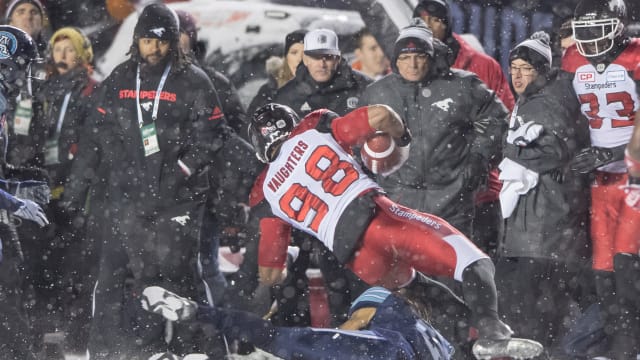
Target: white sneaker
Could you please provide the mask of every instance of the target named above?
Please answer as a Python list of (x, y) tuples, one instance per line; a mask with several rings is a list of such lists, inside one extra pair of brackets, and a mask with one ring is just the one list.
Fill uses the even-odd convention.
[(170, 352), (165, 352), (167, 353), (160, 353), (152, 355), (148, 360), (180, 360), (180, 357)]
[(197, 353), (191, 353), (193, 354), (188, 354), (182, 359), (185, 360), (207, 360), (211, 359), (205, 354)]
[(543, 346), (539, 343), (533, 340), (518, 338), (509, 338), (511, 339), (499, 340), (494, 340), (484, 339), (476, 341), (472, 348), (472, 352), (477, 359), (484, 360), (488, 360), (493, 358), (508, 357), (515, 359), (526, 359), (533, 358), (541, 354), (543, 350)]
[(141, 300), (143, 309), (155, 313), (160, 314), (168, 320), (172, 321), (185, 320), (189, 319), (194, 316), (197, 309), (197, 305), (195, 302), (179, 296), (159, 286), (151, 286), (144, 289)]

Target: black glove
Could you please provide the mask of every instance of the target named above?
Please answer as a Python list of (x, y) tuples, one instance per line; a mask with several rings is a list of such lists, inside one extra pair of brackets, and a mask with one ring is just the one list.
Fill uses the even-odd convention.
[(396, 139), (394, 139), (396, 143), (399, 147), (404, 147), (410, 144), (411, 140), (412, 140), (412, 136), (409, 128), (405, 126), (405, 130), (401, 137)]
[(597, 168), (607, 164), (624, 158), (624, 149), (626, 145), (613, 148), (591, 147), (580, 150), (574, 157), (570, 163), (570, 170), (584, 174), (589, 173)]
[(482, 155), (475, 153), (470, 153), (469, 157), (469, 161), (467, 163), (465, 171), (467, 180), (467, 190), (472, 191), (477, 190), (480, 185), (486, 182), (488, 176), (489, 170), (489, 166), (488, 162)]

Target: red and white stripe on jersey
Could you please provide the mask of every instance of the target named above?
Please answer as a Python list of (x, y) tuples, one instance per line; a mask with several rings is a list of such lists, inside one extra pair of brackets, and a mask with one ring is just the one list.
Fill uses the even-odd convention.
[[(570, 47), (565, 54), (562, 61), (563, 70), (574, 74), (573, 81), (573, 86), (581, 105), (581, 111), (589, 119), (591, 142), (593, 146), (609, 148), (627, 144), (633, 131), (634, 117), (640, 106), (640, 101), (638, 95), (637, 82), (640, 77), (638, 64), (640, 60), (640, 39), (633, 39), (625, 49), (614, 61), (603, 69), (599, 69), (578, 53), (575, 46)], [(599, 169), (611, 172), (625, 172), (624, 163), (620, 161)]]

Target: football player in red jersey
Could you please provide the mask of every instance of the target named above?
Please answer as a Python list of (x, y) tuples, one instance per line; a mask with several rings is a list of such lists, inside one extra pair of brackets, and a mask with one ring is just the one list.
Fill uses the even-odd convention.
[(542, 345), (531, 340), (511, 338), (512, 330), (498, 319), (493, 262), (460, 232), (438, 217), (401, 206), (388, 199), (377, 184), (365, 174), (351, 155), (351, 147), (360, 145), (377, 130), (389, 133), (401, 147), (408, 146), (410, 139), (409, 131), (395, 112), (385, 105), (373, 105), (359, 108), (342, 117), (325, 109), (312, 112), (299, 123), (297, 115), (288, 107), (273, 103), (256, 110), (249, 128), (249, 136), (259, 159), (268, 164), (258, 178), (251, 193), (250, 204), (260, 226), (259, 254), (258, 259), (260, 280), (269, 286), (278, 283), (286, 275), (285, 262), (293, 228), (309, 233), (322, 242), (337, 258), (367, 283), (395, 289), (415, 283), (416, 271), (429, 275), (447, 276), (461, 282), (466, 301), (472, 313), (471, 323), (478, 328), (480, 338), (472, 349), (477, 358), (506, 357), (525, 358), (537, 356), (542, 350)]
[(604, 313), (611, 343), (611, 356), (617, 359), (635, 358), (640, 351), (640, 309), (638, 305), (640, 290), (634, 283), (640, 281), (640, 234), (640, 211), (625, 205), (628, 179), (634, 184), (636, 177), (629, 179), (624, 160), (624, 153), (634, 131), (634, 118), (639, 107), (640, 73), (640, 39), (630, 38), (625, 33), (627, 10), (623, 0), (582, 0), (575, 9), (572, 27), (576, 44), (568, 49), (563, 58), (563, 69), (573, 75), (574, 90), (581, 104), (581, 111), (589, 121), (592, 146), (578, 153), (572, 163), (572, 169), (584, 173), (592, 172), (595, 178), (592, 184), (591, 234), (593, 245), (593, 267), (596, 277), (596, 288)]

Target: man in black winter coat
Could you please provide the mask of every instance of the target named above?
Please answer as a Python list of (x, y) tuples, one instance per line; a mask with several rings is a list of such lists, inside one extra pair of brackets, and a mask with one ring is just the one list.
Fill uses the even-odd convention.
[(137, 307), (128, 307), (145, 285), (162, 284), (197, 299), (209, 300), (211, 295), (200, 277), (199, 243), (204, 205), (209, 187), (208, 168), (212, 166), (215, 155), (224, 144), (230, 132), (213, 86), (204, 72), (189, 62), (179, 47), (179, 28), (176, 14), (163, 4), (151, 4), (144, 8), (135, 27), (130, 59), (119, 65), (103, 82), (98, 92), (92, 117), (96, 134), (87, 145), (93, 149), (92, 156), (81, 157), (74, 165), (82, 176), (90, 177), (94, 174), (106, 174), (107, 198), (104, 220), (108, 223), (94, 298), (94, 314), (89, 344), (92, 359), (145, 358), (160, 348), (170, 349), (176, 353), (194, 352), (188, 336), (181, 336), (180, 326), (166, 332), (164, 321), (137, 312)]
[(299, 65), (296, 71), (296, 76), (276, 92), (273, 102), (287, 105), (303, 117), (315, 109), (326, 108), (343, 115), (358, 107), (360, 96), (367, 85), (371, 83), (371, 79), (362, 73), (352, 70), (348, 63), (341, 57), (337, 35), (332, 30), (324, 29), (317, 29), (305, 34), (303, 64)]
[(499, 294), (499, 308), (517, 333), (540, 341), (553, 357), (562, 357), (559, 339), (567, 330), (563, 316), (570, 313), (570, 308), (578, 299), (578, 276), (590, 259), (588, 235), (588, 217), (589, 203), (587, 176), (569, 171), (569, 163), (578, 150), (590, 143), (585, 119), (579, 116), (579, 104), (572, 89), (571, 80), (558, 77), (558, 70), (552, 67), (552, 56), (548, 34), (540, 32), (516, 46), (510, 53), (510, 70), (512, 87), (517, 97), (516, 106), (510, 118), (509, 128), (504, 145), (504, 158), (500, 164), (503, 185), (500, 197), (503, 216), (506, 220), (503, 235), (499, 242), (496, 270), (496, 284)]

